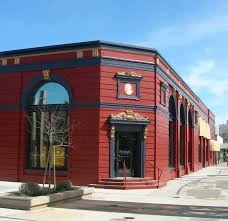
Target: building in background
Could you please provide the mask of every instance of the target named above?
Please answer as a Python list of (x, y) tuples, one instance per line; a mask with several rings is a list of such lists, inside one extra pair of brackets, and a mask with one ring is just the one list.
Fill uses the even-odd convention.
[[(216, 142), (215, 147), (214, 149), (216, 150), (215, 155), (215, 163), (216, 165), (224, 161), (223, 158), (223, 156), (221, 156), (221, 151), (222, 153), (221, 149), (223, 146), (223, 138), (221, 136), (217, 135), (215, 137)], [(212, 145), (213, 147), (213, 144)]]
[(223, 143), (222, 145), (221, 143), (220, 150), (220, 160), (221, 162), (225, 162), (225, 156), (227, 156), (228, 154), (228, 143)]
[(223, 124), (219, 125), (219, 137), (220, 135), (223, 139), (223, 143), (228, 143), (228, 121), (226, 121), (226, 124)]
[[(215, 116), (169, 64), (159, 52), (153, 49), (135, 46), (99, 41), (87, 42), (9, 51), (0, 53), (0, 148), (0, 159), (1, 163), (0, 180), (19, 181), (31, 181), (42, 182), (46, 160), (47, 145), (40, 126), (43, 121), (37, 119), (40, 109), (34, 101), (36, 96), (39, 96), (39, 91), (45, 91), (47, 95), (44, 102), (39, 103), (43, 112), (42, 116), (48, 115), (60, 105), (64, 108), (65, 120), (58, 123), (76, 122), (72, 136), (72, 145), (67, 147), (60, 151), (57, 172), (57, 180), (70, 179), (75, 185), (88, 185), (107, 188), (155, 188), (164, 184), (169, 180), (215, 164), (215, 155), (218, 150), (215, 138)], [(36, 116), (37, 124), (28, 130), (28, 120), (25, 115)], [(125, 175), (128, 182), (123, 182)]]
[(220, 157), (222, 162), (224, 162), (225, 158), (226, 155), (227, 157), (228, 153), (228, 121), (226, 121), (226, 124), (223, 124), (219, 125), (219, 134), (223, 139), (223, 144), (221, 146)]

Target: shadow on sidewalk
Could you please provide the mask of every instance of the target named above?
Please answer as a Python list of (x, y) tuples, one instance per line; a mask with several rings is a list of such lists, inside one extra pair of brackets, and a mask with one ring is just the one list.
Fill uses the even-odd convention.
[(4, 220), (2, 219), (6, 220), (10, 220), (23, 221), (37, 221), (35, 220), (27, 219), (19, 218), (8, 216), (1, 216), (0, 214), (0, 220)]
[(208, 218), (219, 219), (224, 219), (228, 218), (228, 208), (222, 207), (195, 206), (184, 205), (162, 204), (139, 203), (135, 202), (110, 201), (90, 200), (83, 200), (75, 201), (71, 201), (54, 205), (51, 207), (60, 208), (70, 209), (89, 210), (96, 211), (111, 212), (130, 213), (137, 214), (156, 215), (167, 216), (190, 217)]

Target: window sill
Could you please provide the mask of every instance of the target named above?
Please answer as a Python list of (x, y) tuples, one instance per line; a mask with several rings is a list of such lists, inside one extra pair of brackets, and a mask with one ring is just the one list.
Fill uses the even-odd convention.
[[(44, 172), (46, 171), (42, 170), (28, 169), (24, 169), (25, 176), (26, 175), (44, 175)], [(61, 176), (67, 176), (68, 172), (66, 171), (56, 171), (56, 175)]]

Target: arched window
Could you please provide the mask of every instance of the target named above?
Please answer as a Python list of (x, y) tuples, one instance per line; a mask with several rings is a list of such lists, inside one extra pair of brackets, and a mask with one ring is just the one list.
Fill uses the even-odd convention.
[(192, 129), (194, 125), (193, 123), (193, 119), (192, 112), (189, 108), (188, 115), (188, 138), (189, 136), (188, 143), (188, 163), (191, 164), (192, 164), (192, 160), (193, 148), (192, 141), (193, 139), (192, 135), (193, 129)]
[(176, 108), (175, 101), (173, 96), (171, 96), (169, 100), (169, 165), (170, 167), (174, 167), (174, 147), (175, 129), (176, 113)]
[(30, 102), (27, 106), (28, 112), (28, 142), (27, 167), (31, 169), (44, 169), (48, 161), (48, 154), (49, 152), (51, 166), (52, 165), (55, 158), (55, 165), (56, 169), (61, 170), (67, 170), (67, 156), (68, 134), (68, 111), (69, 97), (68, 93), (64, 87), (59, 84), (50, 82), (42, 85), (41, 87), (37, 89), (31, 98)]
[(183, 166), (184, 164), (184, 146), (186, 138), (185, 137), (185, 113), (184, 106), (185, 105), (181, 104), (180, 109), (180, 141), (179, 148), (180, 146), (179, 151), (179, 164)]

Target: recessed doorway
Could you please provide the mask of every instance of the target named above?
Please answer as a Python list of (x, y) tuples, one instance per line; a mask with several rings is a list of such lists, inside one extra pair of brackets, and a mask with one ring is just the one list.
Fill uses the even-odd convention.
[(141, 177), (141, 140), (140, 133), (138, 132), (117, 132), (115, 138), (116, 139), (115, 144), (115, 177), (123, 177), (124, 175), (124, 163), (125, 161), (126, 169), (126, 176), (129, 177)]

